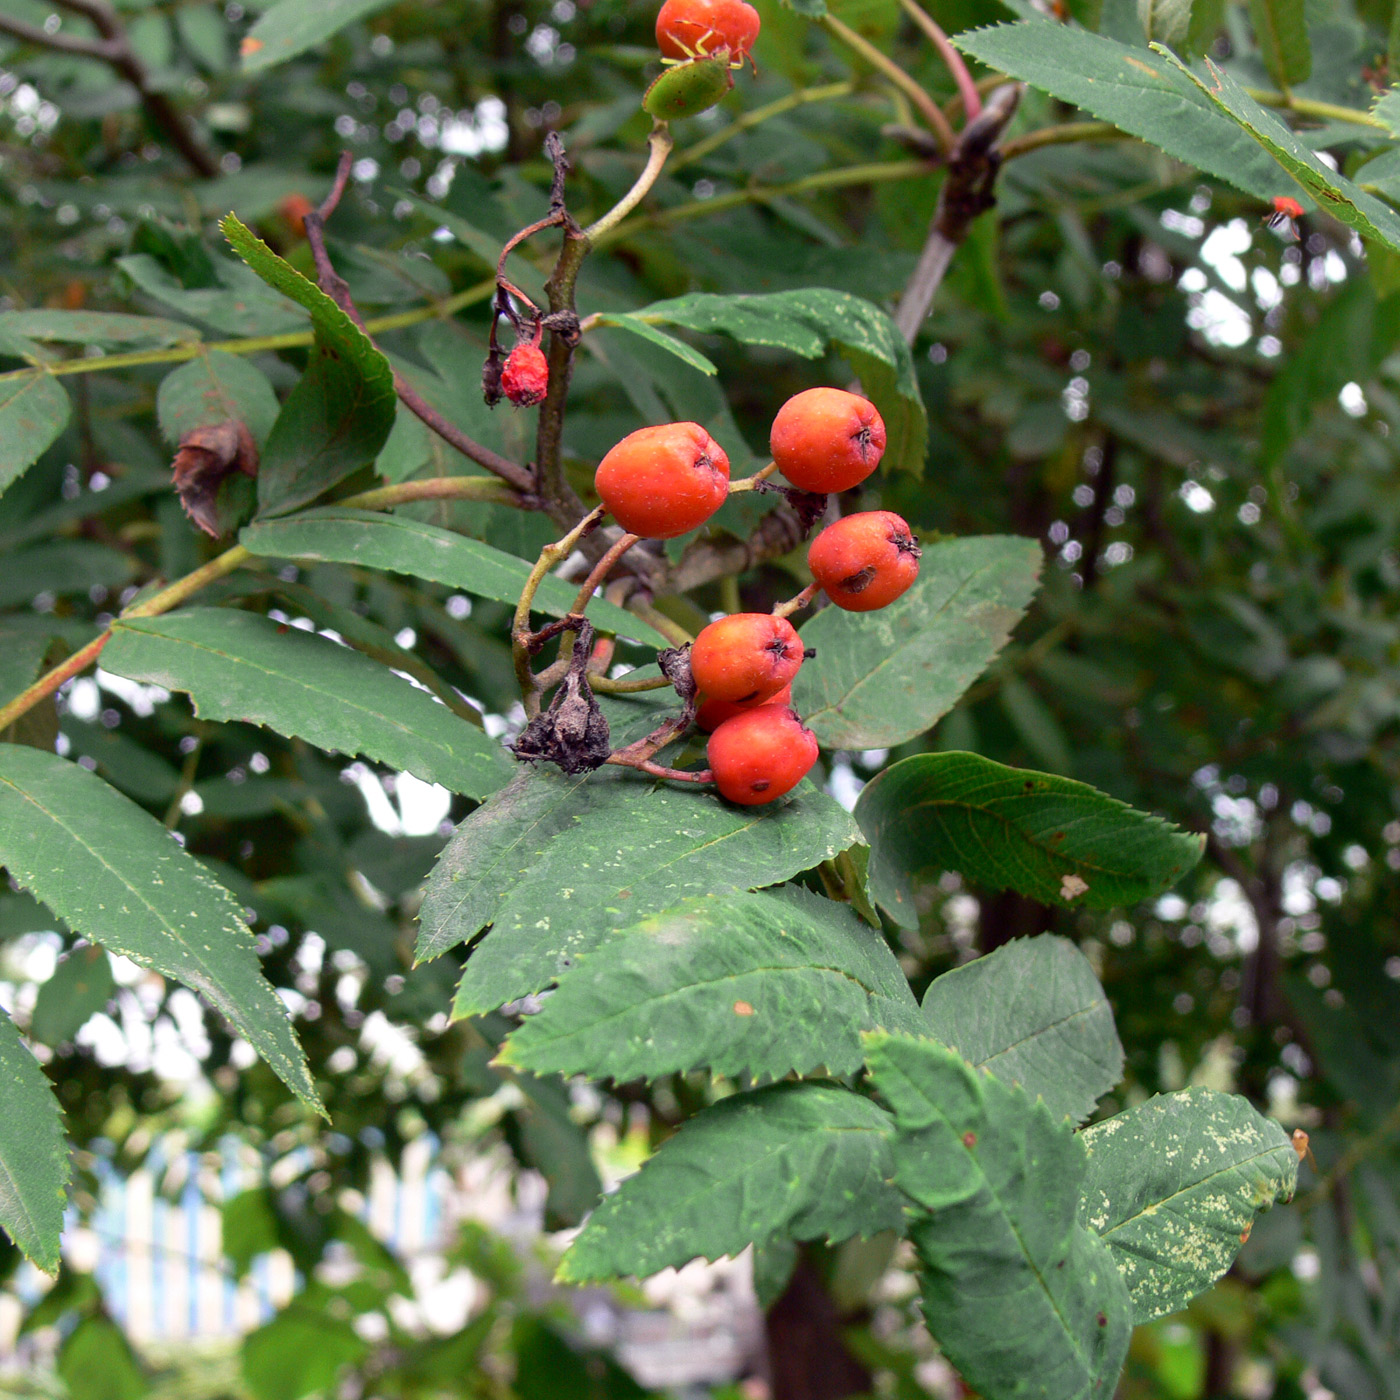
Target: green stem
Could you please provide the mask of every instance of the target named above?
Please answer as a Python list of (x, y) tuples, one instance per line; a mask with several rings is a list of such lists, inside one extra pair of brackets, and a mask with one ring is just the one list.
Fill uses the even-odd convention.
[(521, 495), (495, 478), (468, 476), (431, 478), (418, 481), (411, 481), (373, 489), (339, 501), (336, 505), (371, 510), (386, 510), (407, 502), (442, 499), (479, 500), (525, 509), (527, 504)]
[(595, 244), (630, 213), (650, 190), (659, 176), (674, 146), (673, 138), (666, 123), (657, 121), (649, 138), (649, 152), (646, 164), (632, 187), (612, 209), (584, 230), (583, 236), (590, 246)]
[(781, 185), (755, 186), (687, 203), (654, 213), (637, 216), (616, 226), (596, 246), (609, 244), (650, 228), (666, 228), (677, 223), (751, 203), (763, 203), (778, 199), (859, 184), (874, 184), (928, 176), (933, 168), (924, 159), (873, 163), (820, 172)]
[(601, 521), (607, 509), (600, 505), (586, 515), (560, 539), (544, 546), (525, 583), (517, 604), (512, 625), (512, 649), (514, 666), (528, 718), (533, 718), (538, 714), (539, 684), (530, 666), (530, 608), (540, 583), (548, 572), (571, 552), (575, 544)]
[(1123, 139), (1137, 139), (1110, 123), (1093, 121), (1067, 123), (1046, 127), (1009, 140), (1001, 148), (1002, 160), (1009, 160), (1048, 146), (1085, 141)]
[(1246, 94), (1264, 106), (1285, 109), (1299, 116), (1371, 127), (1389, 132), (1389, 127), (1366, 111), (1299, 97), (1293, 94), (1277, 91), (1246, 88)]
[(635, 597), (628, 600), (627, 609), (665, 635), (675, 646), (686, 646), (695, 640), (684, 628), (650, 604)]
[(845, 81), (804, 89), (800, 89), (766, 105), (744, 113), (728, 125), (680, 153), (670, 164), (673, 173), (708, 156), (721, 146), (740, 134), (802, 105), (832, 100), (851, 95), (855, 90), (854, 82)]
[(596, 692), (607, 694), (630, 694), (671, 687), (672, 682), (663, 676), (635, 678), (628, 676), (612, 679), (602, 675), (589, 674), (588, 679), (589, 686)]
[(932, 129), (945, 153), (953, 148), (956, 138), (950, 123), (940, 107), (907, 72), (856, 31), (828, 11), (818, 22), (834, 36), (895, 84), (908, 98)]

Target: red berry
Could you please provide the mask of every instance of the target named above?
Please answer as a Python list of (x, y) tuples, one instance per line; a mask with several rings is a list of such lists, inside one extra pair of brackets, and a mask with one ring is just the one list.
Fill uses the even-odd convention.
[(724, 503), (728, 491), (729, 461), (724, 451), (698, 423), (682, 422), (641, 429), (625, 437), (604, 456), (595, 474), (595, 487), (603, 502), (625, 531), (647, 538), (672, 538), (700, 526)]
[(819, 493), (841, 492), (861, 483), (878, 465), (886, 444), (886, 427), (874, 405), (860, 396), (839, 389), (824, 387), (805, 391), (790, 398), (779, 410), (771, 428), (770, 447), (775, 463), (790, 482), (801, 490)]
[(701, 696), (696, 721), (697, 726), (704, 732), (712, 733), (724, 722), (736, 715), (755, 708), (761, 704), (792, 705), (791, 682), (767, 699), (745, 702), (724, 701)]
[(677, 60), (714, 54), (725, 48), (736, 63), (748, 55), (759, 32), (761, 19), (756, 9), (742, 0), (665, 0), (656, 20), (656, 40), (663, 56)]
[(516, 406), (530, 406), (542, 402), (546, 395), (548, 386), (548, 364), (545, 356), (536, 344), (522, 343), (516, 345), (507, 358), (501, 374), (500, 385), (507, 398)]
[(803, 646), (794, 628), (786, 620), (759, 613), (739, 613), (722, 618), (702, 629), (691, 648), (690, 666), (697, 688), (712, 700), (754, 703), (770, 699), (794, 678), (803, 660)]
[(794, 788), (811, 769), (818, 755), (818, 741), (791, 708), (768, 703), (725, 720), (712, 734), (707, 745), (708, 762), (721, 795), (740, 805), (758, 805), (772, 801)]
[(903, 594), (917, 579), (921, 551), (906, 522), (894, 512), (874, 511), (844, 516), (820, 532), (808, 549), (808, 563), (814, 578), (835, 605), (849, 611), (869, 611), (882, 608)]

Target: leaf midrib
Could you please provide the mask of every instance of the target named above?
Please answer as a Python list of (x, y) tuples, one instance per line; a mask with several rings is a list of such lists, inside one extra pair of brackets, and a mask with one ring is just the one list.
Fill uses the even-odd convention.
[[(980, 807), (963, 799), (929, 798), (901, 809), (901, 815), (907, 817), (926, 808), (953, 808), (984, 816), (1001, 824), (1035, 850), (1074, 869), (1078, 868), (1113, 879), (1126, 880), (1147, 878), (1096, 864), (1085, 858), (1065, 856), (1041, 843), (1029, 835), (1009, 817), (985, 807)], [(1092, 819), (1092, 813), (1063, 824), (1066, 830), (1078, 822)], [(981, 842), (984, 851), (992, 855), (985, 842)]]
[(1284, 1150), (1293, 1151), (1290, 1145), (1284, 1143), (1255, 1151), (1228, 1166), (1218, 1169), (1167, 1195), (1102, 1231), (1093, 1231), (1106, 1241), (1113, 1233), (1139, 1220), (1150, 1211), (1156, 1211), (1168, 1206), (1174, 1201), (1252, 1163)]
[[(200, 968), (205, 980), (217, 986), (217, 977), (200, 953), (137, 886), (133, 885), (72, 827), (54, 812), (48, 809), (38, 798), (5, 774), (0, 773), (0, 781), (13, 789), (21, 798), (34, 806), (96, 861), (140, 902), (169, 936), (187, 950), (192, 959)], [(217, 900), (222, 893), (221, 887), (211, 884), (204, 891)], [(201, 885), (205, 883), (197, 871), (187, 871), (188, 875)], [(242, 921), (235, 916), (231, 916), (236, 931)], [(237, 1010), (237, 1004), (223, 998)]]
[(756, 975), (819, 972), (831, 973), (855, 985), (870, 999), (895, 1004), (892, 997), (866, 986), (858, 977), (843, 969), (822, 964), (755, 965), (740, 972), (733, 972), (688, 983), (618, 1009), (576, 1028), (546, 1037), (544, 1031), (539, 1032), (538, 1048), (558, 1047), (560, 1043), (594, 1031), (600, 1027), (627, 1016), (637, 1014), (645, 1007), (662, 1005), (675, 998), (686, 996), (703, 989), (720, 987), (729, 982)]
[[(427, 738), (410, 726), (366, 705), (354, 702), (337, 692), (319, 688), (301, 677), (287, 672), (274, 670), (264, 664), (195, 639), (154, 628), (146, 628), (118, 622), (113, 629), (184, 646), (217, 657), (238, 666), (245, 666), (265, 676), (296, 685), (313, 697), (328, 699), (337, 707), (383, 721), (407, 737), (431, 744), (440, 751), (462, 761), (455, 751), (438, 741)], [(177, 685), (175, 689), (182, 689), (193, 695), (194, 688)]]
[(927, 623), (916, 631), (908, 644), (889, 651), (873, 668), (862, 675), (838, 698), (809, 713), (803, 720), (809, 725), (822, 715), (840, 713), (842, 708), (861, 688), (870, 683), (889, 665), (905, 651), (914, 645), (914, 640), (938, 622), (961, 594), (999, 561), (987, 561), (959, 582), (957, 586), (932, 615)]

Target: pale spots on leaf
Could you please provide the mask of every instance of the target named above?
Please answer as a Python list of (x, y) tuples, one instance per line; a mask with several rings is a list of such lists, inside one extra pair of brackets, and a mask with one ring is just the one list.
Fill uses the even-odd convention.
[(1071, 902), (1088, 892), (1089, 884), (1079, 876), (1072, 873), (1067, 873), (1061, 877), (1060, 896), (1065, 902)]

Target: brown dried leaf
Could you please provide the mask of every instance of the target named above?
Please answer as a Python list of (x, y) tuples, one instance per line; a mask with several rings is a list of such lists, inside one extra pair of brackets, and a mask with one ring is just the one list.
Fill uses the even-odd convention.
[(205, 532), (216, 538), (220, 535), (217, 508), (218, 487), (236, 470), (255, 478), (258, 467), (258, 450), (249, 430), (240, 420), (230, 419), (222, 422), (193, 429), (182, 437), (172, 464), (174, 484), (186, 513)]

